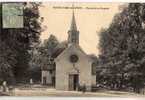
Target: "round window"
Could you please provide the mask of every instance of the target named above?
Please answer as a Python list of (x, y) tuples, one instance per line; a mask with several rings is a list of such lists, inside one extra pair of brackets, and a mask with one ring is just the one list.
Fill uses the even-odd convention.
[(75, 63), (77, 62), (79, 58), (78, 57), (78, 56), (74, 54), (70, 56), (70, 62)]

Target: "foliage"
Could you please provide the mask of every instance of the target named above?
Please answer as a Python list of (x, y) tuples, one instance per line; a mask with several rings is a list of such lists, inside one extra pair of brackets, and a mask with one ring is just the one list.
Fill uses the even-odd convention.
[(0, 42), (0, 83), (5, 80), (9, 83), (12, 84), (14, 84), (15, 81), (13, 71), (12, 72), (14, 65), (15, 65), (17, 61), (15, 59), (16, 55), (14, 54), (13, 53), (9, 47), (4, 43), (1, 41)]
[(140, 89), (143, 88), (145, 80), (144, 81), (145, 75), (145, 66), (144, 68), (145, 60), (145, 37), (144, 22), (145, 8), (145, 4), (133, 3), (128, 5), (128, 7), (124, 8), (123, 11), (115, 16), (113, 21), (108, 29), (102, 29), (100, 33), (100, 50), (101, 54), (100, 57), (101, 61), (100, 64), (102, 67), (102, 71), (99, 73), (105, 78), (101, 80), (112, 89), (128, 89), (126, 88), (131, 87), (133, 88), (135, 92), (139, 92)]
[[(14, 29), (3, 29), (1, 26), (1, 34), (0, 32), (1, 41), (5, 43), (9, 48), (9, 52), (10, 50), (14, 56), (15, 54), (15, 58), (12, 59), (15, 61), (16, 61), (16, 63), (14, 62), (11, 66), (11, 63), (6, 62), (12, 70), (10, 69), (17, 82), (22, 81), (27, 81), (25, 80), (29, 77), (26, 77), (27, 70), (29, 67), (28, 62), (29, 64), (30, 57), (29, 50), (32, 50), (31, 45), (36, 42), (39, 42), (39, 37), (41, 30), (40, 24), (41, 24), (38, 20), (40, 16), (39, 15), (39, 9), (40, 3), (36, 3), (30, 2), (32, 3), (24, 3), (23, 18), (24, 16), (24, 27), (19, 29), (20, 28)], [(6, 56), (6, 58), (9, 58), (9, 56)], [(6, 50), (5, 53), (7, 53)]]
[[(41, 69), (45, 68), (44, 67), (49, 69), (48, 66), (49, 68), (48, 64), (49, 66), (49, 61), (50, 59), (54, 60), (54, 58), (55, 58), (67, 47), (67, 43), (65, 42), (59, 43), (59, 42), (55, 36), (53, 35), (49, 35), (51, 36), (47, 39), (41, 44), (39, 44), (36, 46), (35, 47), (31, 54), (32, 60), (30, 62), (30, 66), (31, 66), (29, 70), (31, 73), (31, 77), (36, 81), (40, 81), (41, 77)], [(55, 67), (54, 65), (53, 67)]]

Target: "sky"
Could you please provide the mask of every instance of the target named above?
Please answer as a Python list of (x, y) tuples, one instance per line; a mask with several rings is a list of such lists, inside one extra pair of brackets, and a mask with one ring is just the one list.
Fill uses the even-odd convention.
[(113, 18), (115, 14), (119, 13), (120, 9), (119, 10), (120, 5), (123, 5), (120, 3), (74, 3), (56, 2), (43, 2), (42, 6), (40, 8), (40, 16), (44, 18), (44, 20), (42, 24), (42, 27), (45, 27), (45, 30), (41, 33), (41, 37), (40, 37), (42, 41), (49, 38), (50, 34), (51, 34), (55, 35), (60, 42), (63, 41), (67, 40), (68, 34), (69, 33), (67, 33), (70, 28), (71, 21), (72, 17), (72, 9), (69, 9), (73, 6), (71, 5), (74, 5), (74, 10), (76, 21), (78, 31), (79, 29), (80, 35), (80, 45), (84, 51), (88, 54), (92, 54), (99, 55), (99, 45), (98, 47), (99, 39), (99, 33), (102, 28), (107, 28), (112, 21)]

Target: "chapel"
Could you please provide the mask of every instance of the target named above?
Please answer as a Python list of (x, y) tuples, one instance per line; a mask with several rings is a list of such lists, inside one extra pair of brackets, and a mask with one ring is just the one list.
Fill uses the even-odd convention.
[(93, 61), (83, 50), (80, 46), (79, 43), (79, 32), (77, 28), (75, 16), (74, 11), (72, 14), (72, 18), (70, 28), (68, 32), (68, 45), (66, 49), (61, 52), (52, 62), (54, 67), (55, 64), (55, 67), (53, 71), (52, 72), (53, 67), (45, 68), (45, 70), (42, 70), (42, 83), (54, 84), (54, 86), (57, 90), (61, 90), (72, 91), (78, 90), (79, 87), (85, 85), (87, 90), (90, 91), (92, 85), (96, 85), (96, 75), (94, 74), (93, 73), (92, 67)]

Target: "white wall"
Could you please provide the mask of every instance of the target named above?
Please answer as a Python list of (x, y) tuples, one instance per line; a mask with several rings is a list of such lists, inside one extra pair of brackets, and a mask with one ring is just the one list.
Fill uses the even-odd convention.
[(52, 77), (51, 79), (52, 76), (49, 71), (42, 71), (42, 77), (41, 75), (42, 79), (41, 77), (42, 81), (41, 81), (43, 85), (43, 77), (46, 77), (46, 84), (52, 84)]
[(63, 56), (56, 60), (56, 89), (63, 90), (69, 90), (69, 74), (76, 74), (77, 72), (74, 68), (72, 63), (69, 60), (70, 55), (73, 54), (77, 54), (79, 56), (79, 60), (75, 65), (75, 67), (79, 69), (79, 81), (80, 85), (84, 85), (84, 84), (88, 87), (89, 91), (91, 88), (90, 88), (93, 83), (94, 85), (95, 80), (93, 81), (91, 81), (95, 78), (92, 77), (91, 68), (91, 64), (93, 63), (89, 60), (88, 60), (87, 56), (78, 49), (74, 48), (76, 47), (72, 47), (69, 49), (64, 53), (63, 52)]

